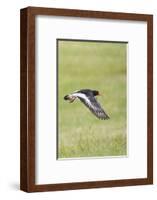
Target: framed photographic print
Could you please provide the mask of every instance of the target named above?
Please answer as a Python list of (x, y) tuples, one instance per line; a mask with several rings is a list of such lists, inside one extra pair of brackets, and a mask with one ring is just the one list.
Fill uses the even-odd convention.
[(80, 10), (48, 8), (29, 7), (21, 10), (21, 41), (21, 74), (21, 114), (20, 183), (20, 189), (29, 192), (34, 192), (77, 189), (108, 187), (153, 184), (153, 178), (153, 16), (146, 14), (120, 13)]

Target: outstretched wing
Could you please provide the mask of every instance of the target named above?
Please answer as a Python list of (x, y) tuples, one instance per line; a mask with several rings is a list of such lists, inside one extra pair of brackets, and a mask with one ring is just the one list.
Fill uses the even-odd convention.
[(89, 109), (94, 115), (100, 119), (109, 119), (109, 117), (105, 112), (98, 101), (96, 99), (94, 96), (89, 96), (87, 97), (86, 95), (78, 93), (75, 93), (77, 96), (85, 106), (89, 108)]

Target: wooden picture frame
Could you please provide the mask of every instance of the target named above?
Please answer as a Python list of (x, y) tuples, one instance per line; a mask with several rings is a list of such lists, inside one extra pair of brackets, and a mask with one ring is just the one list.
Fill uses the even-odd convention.
[[(21, 131), (20, 140), (20, 189), (27, 192), (31, 192), (54, 191), (59, 190), (80, 189), (95, 188), (108, 187), (123, 186), (140, 185), (153, 184), (153, 16), (145, 14), (121, 13), (79, 10), (50, 8), (30, 7), (27, 8), (21, 9), (20, 16), (20, 62), (21, 60), (20, 67), (20, 81), (21, 85), (20, 90), (21, 95), (20, 96), (20, 133)], [(139, 22), (147, 22), (147, 115), (147, 177), (143, 178), (124, 179), (114, 180), (89, 181), (81, 182), (77, 182), (49, 184), (36, 184), (35, 180), (36, 176), (35, 159), (35, 143), (36, 139), (35, 128), (35, 78), (35, 40), (36, 42), (35, 33), (35, 18), (37, 15), (48, 16), (57, 16), (79, 18), (83, 19), (86, 18), (101, 20), (105, 19), (112, 20), (123, 20)]]

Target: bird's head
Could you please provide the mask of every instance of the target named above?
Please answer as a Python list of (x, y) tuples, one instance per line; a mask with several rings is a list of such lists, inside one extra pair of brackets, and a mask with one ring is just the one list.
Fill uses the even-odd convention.
[(93, 95), (95, 96), (100, 95), (100, 92), (96, 90), (93, 90)]

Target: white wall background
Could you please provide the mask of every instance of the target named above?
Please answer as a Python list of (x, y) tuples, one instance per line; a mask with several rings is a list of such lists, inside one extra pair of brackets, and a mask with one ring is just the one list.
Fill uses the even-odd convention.
[[(154, 15), (154, 44), (157, 44), (157, 38), (156, 40), (157, 30), (156, 22), (157, 20), (157, 0), (142, 0), (138, 1), (128, 0), (116, 0), (118, 1), (110, 0), (81, 0), (77, 1), (71, 0), (29, 0), (18, 0), (12, 1), (7, 0), (1, 1), (0, 8), (0, 137), (0, 199), (12, 199), (14, 198), (18, 200), (25, 199), (31, 200), (32, 199), (36, 200), (49, 199), (69, 199), (111, 199), (142, 199), (144, 200), (149, 199), (153, 200), (157, 198), (157, 140), (156, 131), (157, 127), (154, 124), (154, 186), (136, 186), (116, 188), (108, 188), (72, 191), (52, 192), (28, 194), (19, 190), (19, 151), (20, 131), (19, 133), (20, 121), (19, 109), (20, 101), (20, 95), (19, 91), (20, 87), (20, 72), (19, 63), (20, 47), (19, 49), (20, 41), (20, 25), (19, 27), (20, 21), (19, 12), (20, 8), (29, 6), (54, 7), (67, 8), (84, 9), (95, 10), (110, 11), (125, 12), (146, 13)], [(157, 60), (154, 56), (154, 86), (157, 86), (156, 69)], [(154, 102), (157, 102), (157, 93), (154, 89)], [(154, 55), (157, 54), (157, 45), (154, 45)], [(155, 124), (156, 118), (156, 114), (154, 114), (154, 123)], [(154, 113), (157, 108), (154, 104)]]

